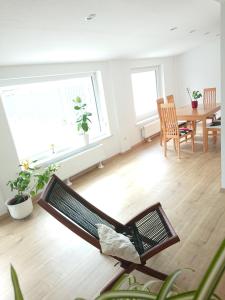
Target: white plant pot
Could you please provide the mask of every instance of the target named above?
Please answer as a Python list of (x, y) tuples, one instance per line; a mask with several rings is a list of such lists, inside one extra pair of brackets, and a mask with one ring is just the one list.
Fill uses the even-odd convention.
[(89, 145), (89, 134), (83, 134), (84, 141), (85, 145)]
[(33, 209), (32, 199), (29, 197), (28, 199), (21, 203), (12, 205), (12, 204), (9, 203), (13, 200), (6, 202), (7, 207), (12, 218), (17, 219), (23, 219), (30, 215), (32, 213)]

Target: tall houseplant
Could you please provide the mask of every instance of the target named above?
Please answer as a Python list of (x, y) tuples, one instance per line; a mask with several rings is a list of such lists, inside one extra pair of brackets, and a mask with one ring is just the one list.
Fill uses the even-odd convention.
[(89, 137), (88, 133), (90, 129), (90, 126), (91, 122), (90, 118), (92, 115), (92, 113), (87, 111), (87, 104), (83, 102), (81, 98), (79, 96), (72, 100), (75, 104), (74, 109), (76, 111), (77, 117), (76, 123), (78, 132), (82, 132), (81, 133), (84, 137), (86, 139), (86, 143), (87, 145), (89, 141)]
[[(22, 219), (26, 217), (31, 214), (33, 210), (33, 206), (32, 202), (31, 197), (35, 196), (39, 191), (43, 189), (45, 185), (58, 168), (58, 166), (52, 164), (47, 167), (43, 169), (36, 167), (32, 167), (28, 161), (25, 161), (20, 165), (21, 169), (16, 178), (13, 180), (8, 181), (7, 185), (9, 186), (12, 192), (15, 192), (15, 196), (13, 198), (6, 202), (9, 212), (12, 217), (16, 219)], [(32, 161), (33, 164), (38, 161)]]

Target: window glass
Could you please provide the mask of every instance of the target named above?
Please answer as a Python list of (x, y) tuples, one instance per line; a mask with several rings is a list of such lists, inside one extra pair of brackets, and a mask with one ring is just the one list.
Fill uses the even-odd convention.
[(72, 100), (78, 96), (87, 104), (87, 111), (92, 113), (89, 137), (91, 142), (108, 133), (108, 125), (102, 103), (99, 99), (97, 101), (98, 92), (96, 86), (96, 78), (94, 74), (77, 78), (38, 83), (26, 84), (12, 87), (8, 87), (2, 90), (2, 98), (8, 121), (19, 158), (20, 160), (27, 159), (44, 159), (53, 155), (83, 148), (86, 143), (81, 135), (77, 130), (76, 121), (76, 113), (73, 108), (75, 104)]
[(147, 70), (143, 71), (135, 72), (131, 74), (132, 85), (134, 102), (135, 111), (136, 115), (136, 119), (137, 121), (141, 121), (152, 116), (156, 114), (156, 99), (158, 98), (157, 77), (157, 70), (155, 69), (150, 69), (152, 70)]

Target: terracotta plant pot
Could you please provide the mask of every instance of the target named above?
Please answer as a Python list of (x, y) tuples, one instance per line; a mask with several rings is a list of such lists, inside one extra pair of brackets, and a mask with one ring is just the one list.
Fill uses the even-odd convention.
[(192, 108), (195, 109), (198, 107), (198, 101), (196, 100), (192, 100)]
[(7, 207), (12, 218), (17, 219), (23, 219), (30, 215), (31, 214), (33, 210), (33, 206), (32, 201), (30, 197), (26, 197), (28, 198), (24, 201), (18, 204), (14, 204), (15, 199), (12, 199), (6, 202)]

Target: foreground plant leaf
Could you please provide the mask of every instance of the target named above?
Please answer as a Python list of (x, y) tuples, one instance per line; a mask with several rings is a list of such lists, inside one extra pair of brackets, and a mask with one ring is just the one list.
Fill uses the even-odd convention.
[(167, 298), (168, 294), (171, 290), (174, 283), (176, 279), (181, 273), (183, 271), (179, 270), (176, 270), (175, 272), (168, 276), (166, 280), (163, 284), (158, 294), (157, 299), (158, 300), (165, 300)]
[(138, 291), (124, 291), (120, 290), (122, 291), (117, 291), (107, 292), (100, 296), (95, 299), (98, 300), (108, 300), (123, 299), (142, 300), (156, 300), (157, 295), (148, 292)]
[(225, 239), (221, 244), (218, 250), (209, 266), (209, 267), (204, 276), (202, 280), (198, 289), (195, 297), (194, 300), (203, 300), (208, 299), (212, 296), (215, 289), (219, 282), (219, 281), (223, 274), (225, 270)]
[[(194, 300), (196, 295), (196, 291), (197, 293), (196, 289), (195, 291), (191, 291), (183, 293), (167, 298), (169, 300)], [(213, 294), (210, 298), (206, 299), (203, 300), (224, 300), (217, 296), (218, 295)]]
[(15, 300), (24, 300), (20, 287), (18, 279), (17, 274), (13, 266), (11, 264), (11, 277), (13, 285), (14, 290)]

